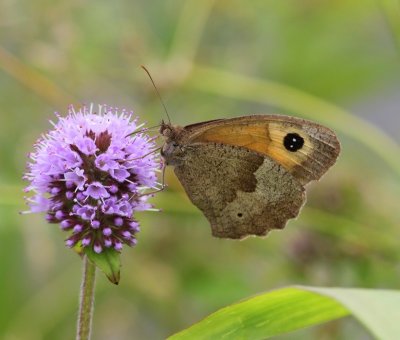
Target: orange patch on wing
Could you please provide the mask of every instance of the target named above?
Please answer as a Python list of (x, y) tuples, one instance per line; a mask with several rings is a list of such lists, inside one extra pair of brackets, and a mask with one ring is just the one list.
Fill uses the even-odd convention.
[[(199, 142), (213, 142), (242, 147), (252, 150), (265, 155), (273, 159), (289, 171), (294, 167), (301, 164), (305, 161), (312, 151), (312, 145), (307, 135), (300, 129), (285, 126), (279, 123), (264, 123), (242, 124), (225, 124), (209, 128), (196, 135), (191, 141), (192, 143)], [(290, 132), (294, 132), (303, 137), (305, 142), (303, 149), (296, 152), (289, 151), (284, 147), (283, 142), (284, 137)]]
[(228, 124), (213, 127), (204, 131), (191, 140), (191, 142), (213, 142), (237, 146), (244, 147), (248, 149), (253, 150), (262, 154), (268, 154), (268, 146), (271, 142), (268, 133), (268, 124), (249, 125), (241, 124)]

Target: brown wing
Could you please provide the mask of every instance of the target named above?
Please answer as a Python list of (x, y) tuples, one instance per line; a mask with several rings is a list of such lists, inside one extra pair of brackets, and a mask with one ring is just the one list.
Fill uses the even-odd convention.
[(175, 167), (175, 172), (185, 189), (191, 201), (205, 214), (211, 225), (213, 235), (217, 237), (238, 239), (250, 235), (265, 235), (272, 229), (280, 229), (284, 227), (288, 219), (296, 217), (305, 200), (304, 187), (282, 167), (274, 161), (255, 152), (241, 147), (214, 143), (200, 143), (186, 146), (185, 161)]
[[(334, 132), (324, 126), (305, 120), (293, 117), (276, 115), (254, 115), (235, 118), (212, 121), (186, 126), (184, 142), (186, 144), (215, 142), (227, 145), (240, 146), (267, 156), (271, 158), (281, 165), (303, 184), (319, 179), (335, 162), (340, 151), (340, 145)], [(300, 148), (289, 149), (285, 139), (292, 136), (302, 139), (302, 144)]]

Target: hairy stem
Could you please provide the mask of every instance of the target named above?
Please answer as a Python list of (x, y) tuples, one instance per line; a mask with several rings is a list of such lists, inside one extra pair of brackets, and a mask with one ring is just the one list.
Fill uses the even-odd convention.
[(94, 296), (95, 278), (96, 268), (95, 264), (90, 261), (85, 255), (84, 257), (83, 263), (84, 267), (83, 270), (83, 274), (80, 293), (80, 302), (78, 320), (77, 329), (77, 333), (76, 340), (86, 340), (90, 339), (92, 318), (94, 301)]

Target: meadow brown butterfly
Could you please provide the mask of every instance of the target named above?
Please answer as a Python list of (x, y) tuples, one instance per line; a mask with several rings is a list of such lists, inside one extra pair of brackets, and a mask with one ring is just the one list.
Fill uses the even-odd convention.
[(335, 162), (340, 151), (340, 145), (334, 132), (326, 127), (303, 119), (280, 115), (254, 115), (234, 118), (214, 120), (181, 127), (162, 122), (160, 131), (165, 140), (161, 153), (166, 165), (173, 166), (176, 174), (193, 204), (199, 208), (210, 222), (213, 236), (224, 238), (240, 239), (250, 235), (265, 236), (271, 229), (283, 229), (288, 220), (297, 216), (306, 199), (304, 186), (311, 181), (319, 179)]

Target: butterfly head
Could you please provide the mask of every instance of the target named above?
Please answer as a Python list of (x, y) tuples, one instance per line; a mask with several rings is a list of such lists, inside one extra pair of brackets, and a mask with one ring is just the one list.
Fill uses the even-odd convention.
[(182, 131), (183, 133), (183, 128), (171, 125), (162, 121), (160, 129), (160, 134), (165, 138), (165, 142), (161, 150), (161, 155), (167, 165), (177, 165), (181, 164), (184, 156), (185, 148), (181, 141)]

